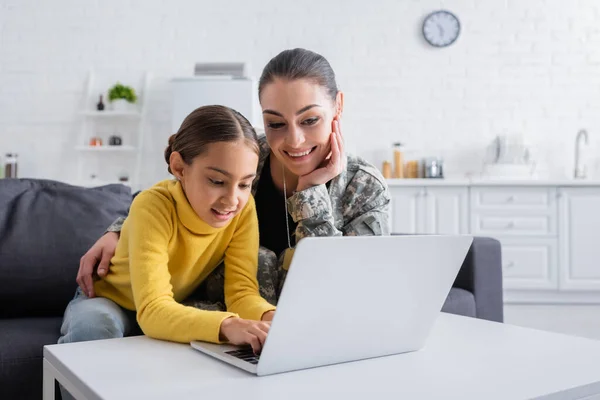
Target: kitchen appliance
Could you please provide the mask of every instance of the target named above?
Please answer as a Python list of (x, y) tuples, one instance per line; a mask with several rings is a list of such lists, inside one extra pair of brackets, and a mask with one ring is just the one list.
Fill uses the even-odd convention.
[(439, 158), (432, 157), (428, 157), (423, 160), (423, 178), (436, 178), (440, 179), (444, 177), (443, 172), (443, 160)]
[(181, 124), (187, 115), (200, 106), (219, 104), (232, 108), (243, 115), (255, 126), (263, 126), (262, 117), (258, 112), (259, 108), (255, 81), (251, 79), (234, 79), (224, 76), (196, 76), (194, 77), (176, 78), (172, 79), (173, 95), (173, 102), (171, 128), (172, 133), (177, 132)]

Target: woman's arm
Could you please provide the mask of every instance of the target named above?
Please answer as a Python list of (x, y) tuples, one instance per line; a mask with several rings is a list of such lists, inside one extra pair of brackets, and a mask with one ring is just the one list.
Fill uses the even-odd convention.
[(225, 254), (225, 282), (224, 293), (227, 310), (238, 314), (243, 318), (260, 321), (267, 312), (275, 310), (275, 307), (260, 296), (257, 280), (257, 274), (259, 243), (258, 223), (254, 199), (250, 197), (249, 202), (242, 211), (234, 234)]
[(78, 284), (87, 296), (91, 298), (95, 297), (93, 281), (93, 274), (96, 267), (98, 276), (103, 277), (107, 275), (110, 267), (110, 261), (115, 253), (121, 229), (125, 219), (124, 217), (119, 217), (108, 227), (106, 233), (96, 241), (92, 247), (84, 254), (80, 260), (80, 264), (76, 280)]
[(121, 230), (126, 218), (124, 217), (118, 217), (114, 222), (109, 225), (109, 227), (105, 230), (108, 232), (113, 232), (120, 233)]
[[(333, 186), (331, 195), (325, 185), (315, 186), (296, 193), (288, 199), (288, 208), (292, 217), (297, 224), (296, 232), (296, 242), (304, 237), (315, 236), (348, 236), (385, 235), (389, 234), (389, 209), (390, 197), (388, 189), (384, 182), (366, 168), (360, 168), (349, 181), (348, 185)], [(344, 225), (339, 229), (335, 227), (332, 201), (341, 208), (337, 210), (344, 220)], [(331, 185), (337, 185), (333, 181)], [(332, 196), (337, 196), (333, 200)]]
[(137, 320), (145, 334), (154, 338), (186, 343), (195, 340), (220, 342), (219, 334), (222, 321), (237, 314), (227, 312), (205, 311), (177, 303), (174, 298), (168, 266), (169, 259), (168, 246), (173, 229), (174, 210), (166, 200), (151, 192), (145, 192), (136, 197), (132, 205), (128, 219), (128, 240), (131, 283), (137, 314)]
[[(288, 210), (297, 224), (296, 233), (296, 244), (302, 237), (319, 236), (362, 236), (389, 235), (389, 210), (390, 196), (387, 186), (377, 174), (366, 168), (358, 171), (352, 178), (347, 186), (334, 187), (332, 191), (334, 195), (329, 194), (325, 185), (316, 186), (295, 194), (288, 201)], [(279, 294), (284, 283), (295, 249), (287, 249), (278, 257), (278, 265), (279, 277), (277, 290)], [(337, 229), (334, 223), (332, 203), (332, 196), (336, 196), (335, 203), (341, 208), (337, 211), (345, 221), (341, 229)]]

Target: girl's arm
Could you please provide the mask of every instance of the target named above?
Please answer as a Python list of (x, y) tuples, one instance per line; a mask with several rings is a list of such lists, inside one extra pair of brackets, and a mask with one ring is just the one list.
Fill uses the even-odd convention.
[(167, 200), (152, 192), (142, 192), (133, 202), (128, 219), (128, 231), (131, 285), (139, 324), (145, 334), (153, 338), (186, 343), (197, 340), (220, 343), (219, 333), (222, 321), (237, 314), (227, 312), (206, 311), (182, 305), (175, 301), (170, 281), (171, 277), (168, 268), (168, 244), (172, 234), (174, 221), (176, 217), (172, 204)]
[(259, 245), (259, 236), (258, 223), (254, 199), (250, 197), (248, 203), (242, 211), (237, 223), (237, 227), (225, 254), (225, 284), (224, 291), (227, 310), (238, 314), (243, 318), (254, 320), (261, 320), (264, 314), (276, 308), (260, 296), (256, 277), (257, 273)]

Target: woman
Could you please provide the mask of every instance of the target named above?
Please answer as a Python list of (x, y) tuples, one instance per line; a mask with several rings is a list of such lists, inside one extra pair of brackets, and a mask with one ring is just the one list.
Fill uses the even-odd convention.
[[(266, 136), (259, 139), (261, 148), (256, 178), (252, 190), (255, 197), (259, 226), (261, 248), (259, 257), (258, 278), (261, 293), (270, 303), (275, 304), (284, 281), (291, 254), (287, 249), (292, 249), (296, 242), (306, 236), (332, 236), (383, 235), (389, 234), (388, 215), (390, 196), (384, 179), (377, 169), (359, 157), (345, 155), (340, 124), (343, 108), (343, 93), (338, 90), (333, 69), (322, 55), (303, 49), (294, 49), (281, 52), (266, 65), (259, 81), (259, 98), (262, 109)], [(99, 276), (108, 274), (108, 264), (114, 253), (123, 220), (119, 219), (110, 226), (107, 233), (82, 257), (77, 282), (89, 296), (94, 296), (92, 274), (97, 263)], [(204, 295), (211, 301), (221, 299), (223, 276), (222, 268), (215, 271), (207, 282)]]

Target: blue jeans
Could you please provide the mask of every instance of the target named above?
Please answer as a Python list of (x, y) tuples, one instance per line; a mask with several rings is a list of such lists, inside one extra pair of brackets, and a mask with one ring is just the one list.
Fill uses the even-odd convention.
[(136, 321), (136, 312), (129, 310), (123, 308), (111, 300), (102, 297), (88, 298), (78, 286), (74, 297), (66, 308), (61, 329), (61, 336), (58, 341), (59, 344), (103, 339), (118, 338), (129, 336), (143, 334)]
[[(109, 299), (100, 297), (88, 298), (78, 286), (74, 297), (66, 308), (60, 333), (58, 344), (124, 337), (143, 334), (136, 321), (136, 312), (125, 309)], [(60, 385), (62, 400), (68, 400), (74, 398)]]

